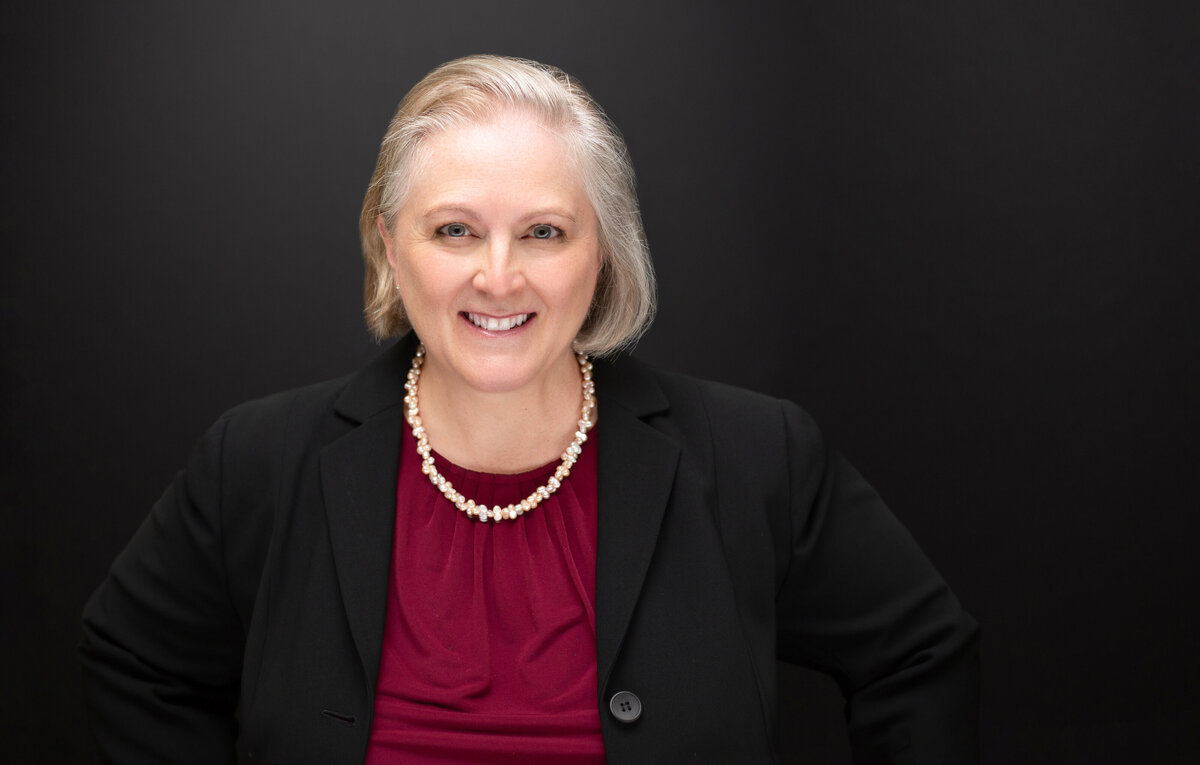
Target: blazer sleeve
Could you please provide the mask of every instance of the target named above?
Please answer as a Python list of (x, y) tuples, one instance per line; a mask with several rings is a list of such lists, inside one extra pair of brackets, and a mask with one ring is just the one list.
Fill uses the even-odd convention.
[(847, 702), (846, 712), (855, 763), (907, 763), (961, 765), (978, 762), (978, 628), (910, 535), (861, 476), (838, 454), (828, 451), (814, 422), (798, 407), (784, 403), (789, 464), (791, 468), (789, 561), (777, 597), (778, 657), (825, 672), (837, 678)]
[(236, 715), (244, 638), (243, 627), (230, 598), (223, 552), (220, 510), (223, 444), (227, 418), (222, 418), (201, 441), (183, 471), (160, 499), (84, 609), (79, 653), (90, 720), (104, 761), (120, 763), (235, 763)]

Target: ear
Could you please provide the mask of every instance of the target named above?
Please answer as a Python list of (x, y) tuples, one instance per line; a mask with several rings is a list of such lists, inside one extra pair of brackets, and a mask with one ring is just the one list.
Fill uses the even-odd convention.
[(384, 245), (388, 262), (394, 273), (397, 269), (396, 255), (393, 238), (387, 230), (384, 219), (384, 216), (381, 214), (376, 217), (376, 224), (379, 234)]

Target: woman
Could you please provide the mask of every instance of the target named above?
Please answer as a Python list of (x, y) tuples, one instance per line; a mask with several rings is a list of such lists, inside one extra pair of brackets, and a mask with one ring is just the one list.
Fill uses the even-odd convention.
[(236, 756), (264, 762), (768, 762), (775, 759), (775, 657), (831, 672), (842, 684), (857, 762), (962, 763), (976, 761), (977, 630), (938, 575), (862, 478), (825, 446), (810, 418), (790, 403), (654, 370), (620, 353), (643, 331), (652, 313), (653, 282), (624, 143), (589, 96), (563, 72), (533, 62), (480, 55), (448, 63), (427, 75), (404, 99), (387, 133), (361, 215), (368, 324), (379, 337), (404, 336), (371, 365), (353, 376), (240, 405), (215, 424), (87, 606), (81, 651), (94, 726), (104, 755), (116, 762), (233, 762)]

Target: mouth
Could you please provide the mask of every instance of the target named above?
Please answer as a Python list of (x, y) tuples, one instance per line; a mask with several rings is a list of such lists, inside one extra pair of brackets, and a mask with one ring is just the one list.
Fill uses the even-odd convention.
[(523, 325), (536, 314), (524, 313), (500, 318), (468, 312), (464, 312), (464, 316), (470, 323), (483, 330), (494, 332), (510, 331)]

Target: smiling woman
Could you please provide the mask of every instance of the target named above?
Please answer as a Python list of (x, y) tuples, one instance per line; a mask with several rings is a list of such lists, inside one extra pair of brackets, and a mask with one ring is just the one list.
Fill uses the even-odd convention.
[[(623, 138), (589, 94), (565, 72), (536, 63), (491, 56), (474, 56), (447, 63), (426, 75), (402, 100), (384, 138), (359, 221), (366, 267), (364, 286), (367, 323), (378, 338), (400, 335), (410, 327), (403, 302), (392, 291), (392, 279), (384, 241), (425, 163), (429, 162), (429, 140), (458, 128), (475, 129), (506, 117), (528, 120), (561, 142), (554, 152), (570, 166), (566, 185), (581, 181), (586, 192), (603, 256), (593, 307), (575, 343), (590, 353), (605, 354), (631, 346), (648, 326), (654, 311), (654, 280), (634, 187), (634, 173)], [(510, 194), (520, 187), (509, 174), (503, 194)]]
[(625, 354), (653, 314), (653, 280), (627, 153), (620, 135), (578, 83), (557, 69), (525, 60), (475, 55), (429, 73), (404, 99), (389, 127), (361, 213), (367, 323), (379, 338), (401, 336), (375, 363), (353, 375), (241, 405), (218, 420), (87, 606), (81, 650), (94, 726), (103, 755), (116, 762), (232, 762), (235, 758), (294, 763), (432, 763), (773, 762), (777, 717), (776, 657), (831, 673), (845, 690), (850, 734), (858, 762), (970, 763), (977, 760), (977, 628), (938, 574), (862, 477), (826, 446), (811, 419), (792, 403), (653, 369)]

